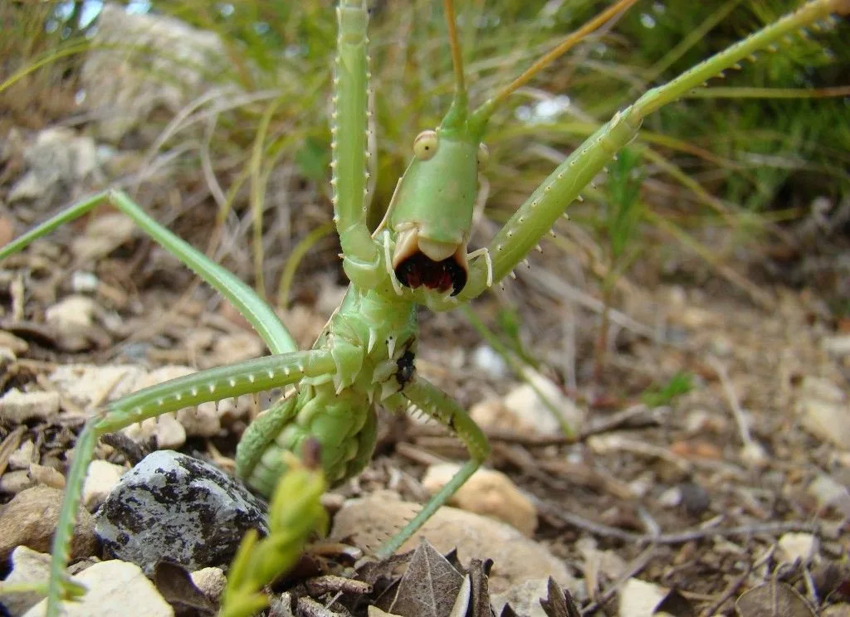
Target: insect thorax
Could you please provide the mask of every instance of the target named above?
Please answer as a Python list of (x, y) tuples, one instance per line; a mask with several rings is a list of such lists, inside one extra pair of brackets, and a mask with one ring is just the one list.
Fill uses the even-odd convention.
[(279, 476), (285, 471), (284, 451), (299, 453), (305, 439), (312, 436), (321, 444), (323, 465), (329, 482), (333, 484), (359, 473), (370, 459), (374, 449), (376, 436), (376, 405), (394, 397), (415, 376), (413, 363), (416, 346), (415, 304), (390, 302), (372, 291), (362, 293), (351, 286), (339, 310), (332, 316), (314, 347), (331, 351), (337, 366), (336, 371), (316, 378), (304, 379), (272, 413), (281, 414), (280, 421), (272, 423), (277, 434), (269, 443), (265, 451), (246, 479), (249, 484), (264, 494), (271, 494)]

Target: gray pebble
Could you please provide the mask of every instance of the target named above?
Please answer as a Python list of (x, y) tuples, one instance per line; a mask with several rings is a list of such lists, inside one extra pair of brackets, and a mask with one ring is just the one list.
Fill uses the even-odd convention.
[(215, 467), (201, 460), (171, 451), (158, 451), (149, 455), (123, 476), (118, 484), (110, 493), (96, 517), (96, 530), (107, 554), (139, 565), (147, 574), (151, 574), (158, 561), (165, 560), (179, 564), (191, 570), (214, 566), (228, 566), (245, 532), (252, 527), (267, 534), (263, 502), (251, 494), (247, 489)]

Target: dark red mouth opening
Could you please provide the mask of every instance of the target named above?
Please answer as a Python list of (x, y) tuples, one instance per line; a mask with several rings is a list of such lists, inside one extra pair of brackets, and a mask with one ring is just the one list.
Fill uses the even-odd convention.
[(418, 252), (399, 264), (395, 269), (395, 274), (400, 283), (405, 286), (414, 289), (424, 285), (428, 289), (444, 292), (452, 288), (451, 296), (457, 296), (467, 283), (467, 271), (457, 263), (453, 256), (438, 262), (432, 260), (421, 252)]

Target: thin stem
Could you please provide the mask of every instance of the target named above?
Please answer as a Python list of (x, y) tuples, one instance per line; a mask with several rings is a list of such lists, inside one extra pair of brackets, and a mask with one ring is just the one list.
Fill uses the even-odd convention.
[(577, 30), (567, 36), (560, 44), (540, 58), (530, 67), (475, 111), (474, 117), (481, 122), (486, 122), (497, 106), (505, 100), (510, 94), (530, 81), (535, 75), (593, 32), (605, 24), (618, 14), (630, 8), (637, 0), (620, 0), (613, 5), (586, 23)]
[(465, 86), (462, 55), (460, 44), (458, 38), (455, 13), (453, 0), (444, 0), (444, 9), (450, 41), (453, 67), (455, 76), (456, 88), (456, 95), (463, 95), (465, 92)]

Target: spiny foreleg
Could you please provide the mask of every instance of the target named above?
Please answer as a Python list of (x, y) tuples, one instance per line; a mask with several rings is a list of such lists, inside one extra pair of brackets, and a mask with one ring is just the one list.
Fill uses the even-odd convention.
[[(537, 244), (540, 238), (549, 231), (570, 203), (580, 198), (581, 192), (617, 153), (636, 137), (644, 118), (665, 105), (677, 100), (695, 88), (703, 86), (708, 79), (721, 75), (726, 69), (735, 68), (742, 60), (754, 60), (756, 52), (770, 48), (778, 40), (834, 12), (845, 13), (850, 11), (849, 0), (813, 0), (792, 13), (756, 32), (703, 62), (666, 84), (649, 90), (632, 105), (616, 115), (598, 130), (577, 150), (572, 153), (541, 185), (508, 221), (496, 235), (488, 248), (492, 261), (492, 277), (497, 283), (509, 274)], [(457, 299), (462, 302), (478, 296), (486, 289), (488, 274), (481, 259), (470, 265), (470, 281)]]
[(66, 579), (65, 570), (68, 561), (75, 517), (80, 502), (83, 483), (99, 437), (143, 420), (203, 403), (287, 386), (306, 378), (317, 378), (334, 372), (336, 365), (330, 351), (313, 350), (266, 357), (228, 366), (211, 369), (182, 377), (138, 391), (109, 404), (102, 413), (87, 422), (77, 441), (72, 464), (67, 477), (66, 490), (53, 543), (48, 590), (48, 617), (59, 614), (60, 601), (78, 593), (78, 589)]
[(463, 443), (469, 451), (470, 459), (461, 468), (426, 504), (406, 526), (377, 551), (377, 558), (382, 559), (388, 558), (423, 526), (439, 508), (447, 502), (454, 494), (474, 473), (489, 456), (490, 447), (486, 437), (478, 426), (455, 400), (425, 379), (418, 376), (411, 382), (406, 384), (400, 395), (407, 399), (412, 405), (450, 429)]

